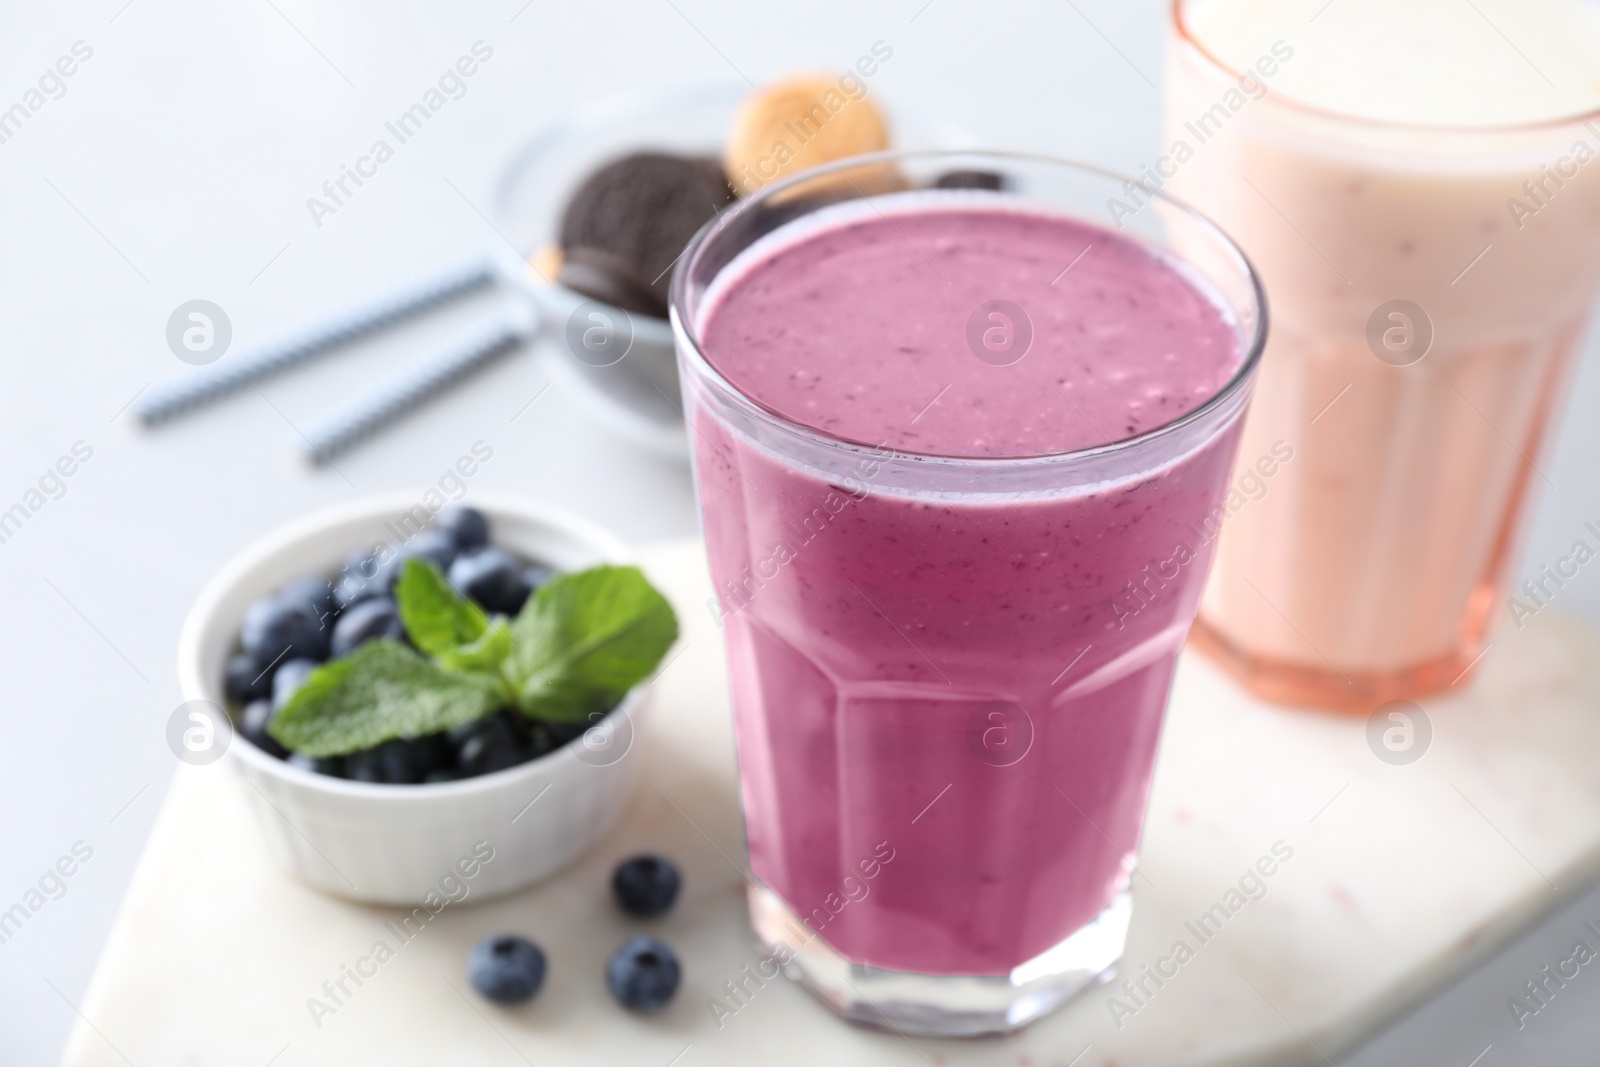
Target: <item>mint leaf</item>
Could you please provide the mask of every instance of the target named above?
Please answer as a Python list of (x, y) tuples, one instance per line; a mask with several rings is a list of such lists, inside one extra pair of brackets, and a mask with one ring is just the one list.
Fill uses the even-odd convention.
[(392, 639), (367, 642), (348, 656), (320, 666), (268, 726), (272, 736), (291, 750), (311, 756), (336, 756), (368, 748), (387, 740), (435, 733), (481, 717), (513, 702), (528, 716), (554, 722), (581, 722), (592, 713), (608, 711), (655, 669), (679, 633), (673, 609), (635, 567), (605, 567), (551, 579), (528, 603), (514, 622), (490, 616), (455, 593), (434, 565), (411, 559), (395, 589), (407, 633), (426, 656)]
[(531, 717), (553, 722), (582, 722), (591, 711), (607, 711), (654, 670), (679, 634), (674, 610), (636, 567), (604, 566), (552, 578), (530, 599), (510, 628), (516, 654), (501, 667), (516, 687), (518, 708)]
[(488, 714), (504, 704), (504, 695), (495, 679), (483, 674), (446, 670), (390, 638), (367, 642), (347, 656), (317, 668), (286, 706), (272, 718), (267, 731), (291, 751), (315, 757), (340, 755), (372, 747), (391, 738), (412, 737), (439, 732)]
[(439, 653), (435, 658), (441, 666), (451, 670), (464, 671), (478, 671), (495, 674), (506, 659), (512, 655), (514, 650), (510, 625), (503, 616), (496, 615), (489, 621), (487, 629), (477, 640)]
[(441, 571), (433, 563), (411, 558), (406, 563), (394, 590), (402, 622), (413, 643), (425, 653), (436, 657), (476, 640), (486, 631), (487, 619), (483, 611), (462, 597), (449, 585)]

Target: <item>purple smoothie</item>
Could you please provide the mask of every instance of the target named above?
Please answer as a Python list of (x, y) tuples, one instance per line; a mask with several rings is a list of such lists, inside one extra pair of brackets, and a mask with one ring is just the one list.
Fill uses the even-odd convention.
[[(874, 481), (875, 465), (864, 462), (854, 478), (825, 476), (778, 458), (705, 408), (691, 409), (710, 560), (728, 645), (745, 814), (753, 872), (836, 951), (859, 964), (932, 974), (1003, 975), (1091, 922), (1129, 883), (1173, 664), (1196, 608), (1212, 550), (1198, 529), (1223, 499), (1236, 444), (1237, 419), (1174, 460), (1073, 489), (982, 499), (920, 495)], [(750, 248), (722, 272), (697, 321), (705, 358), (738, 390), (775, 414), (879, 453), (1001, 458), (1079, 450), (1150, 431), (1207, 401), (1238, 371), (1242, 358), (1235, 322), (1185, 271), (1145, 244), (1063, 217), (914, 196), (902, 204), (790, 224)], [(973, 311), (999, 298), (1024, 309), (1032, 334), (1025, 356), (1007, 365), (1027, 327)]]

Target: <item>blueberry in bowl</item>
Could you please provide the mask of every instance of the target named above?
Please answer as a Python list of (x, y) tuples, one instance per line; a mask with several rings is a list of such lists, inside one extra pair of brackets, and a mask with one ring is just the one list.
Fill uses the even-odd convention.
[(330, 653), (335, 659), (347, 655), (366, 641), (384, 637), (403, 641), (406, 636), (397, 605), (393, 599), (383, 594), (358, 601), (341, 615), (335, 625), (331, 636)]
[(274, 711), (272, 701), (264, 699), (257, 699), (244, 708), (238, 717), (238, 733), (268, 754), (287, 760), (290, 754), (266, 731), (266, 727)]
[(430, 528), (424, 530), (394, 549), (378, 567), (378, 583), (381, 588), (392, 591), (410, 560), (424, 561), (443, 571), (449, 568), (461, 551), (451, 534), (444, 530)]
[[(264, 539), (223, 570), (199, 597), (179, 641), (183, 696), (228, 706), (237, 726), (225, 762), (251, 786), (243, 791), (280, 866), (317, 889), (360, 901), (423, 903), (465, 854), (480, 847), (494, 859), (475, 862), (470, 890), (480, 896), (509, 892), (555, 873), (599, 839), (622, 811), (640, 768), (627, 742), (607, 749), (588, 740), (609, 730), (628, 739), (652, 701), (646, 682), (678, 635), (673, 610), (635, 567), (625, 546), (603, 530), (571, 515), (514, 497), (480, 493), (473, 509), (419, 508), (415, 492), (365, 500), (311, 517)], [(436, 532), (451, 539), (450, 551), (405, 551), (389, 540), (408, 527), (413, 541)], [(491, 552), (491, 556), (457, 585), (450, 580), (456, 562)], [(434, 520), (418, 532), (418, 511)]]
[(529, 580), (530, 565), (503, 550), (489, 545), (459, 555), (448, 570), (448, 581), (459, 593), (487, 610), (513, 616), (520, 611), (537, 584)]
[(319, 615), (312, 601), (294, 593), (291, 586), (276, 594), (255, 602), (246, 613), (241, 627), (240, 640), (243, 652), (262, 670), (269, 670), (286, 658), (324, 659), (327, 655), (331, 632), (327, 615)]
[(489, 543), (489, 532), (488, 521), (482, 512), (475, 508), (464, 506), (446, 506), (434, 518), (434, 528), (450, 536), (459, 550), (466, 551), (483, 547)]
[[(435, 523), (387, 552), (381, 547), (359, 561), (383, 592), (340, 606), (335, 577), (299, 578), (247, 607), (239, 639), (252, 667), (272, 655), (262, 673), (270, 679), (267, 710), (256, 700), (237, 712), (240, 735), (270, 755), (309, 757), (295, 765), (376, 785), (427, 785), (496, 773), (549, 754), (579, 735), (566, 727), (605, 718), (635, 684), (652, 671), (678, 633), (672, 610), (636, 569), (606, 565), (566, 574), (492, 544), (490, 520), (474, 507), (443, 508)], [(223, 683), (248, 695), (260, 688), (254, 677), (247, 688), (229, 673)]]

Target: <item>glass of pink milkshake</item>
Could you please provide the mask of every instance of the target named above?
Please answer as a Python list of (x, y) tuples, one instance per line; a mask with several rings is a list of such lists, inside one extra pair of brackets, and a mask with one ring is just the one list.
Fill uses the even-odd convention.
[(1244, 256), (1209, 221), (1168, 199), (1118, 233), (1093, 222), (1123, 178), (1056, 160), (1008, 154), (912, 153), (864, 157), (810, 172), (741, 202), (703, 230), (678, 264), (672, 309), (719, 620), (727, 643), (750, 861), (752, 922), (767, 957), (849, 1019), (912, 1032), (958, 1036), (1022, 1027), (1109, 973), (1122, 953), (1142, 820), (1174, 663), (1196, 612), (1212, 550), (1203, 522), (1226, 498), (1242, 417), (1267, 328), (1260, 287)]
[(1140, 212), (1147, 192), (1164, 188), (1217, 219), (1251, 256), (1272, 295), (1273, 330), (1241, 448), (1239, 478), (1274, 449), (1291, 458), (1275, 478), (1255, 478), (1213, 518), (1224, 530), (1195, 640), (1259, 695), (1284, 703), (1368, 713), (1385, 703), (1462, 686), (1488, 651), (1497, 623), (1519, 625), (1561, 585), (1535, 581), (1507, 590), (1531, 498), (1551, 481), (1542, 458), (1600, 282), (1600, 5), (1582, 0), (1173, 0), (1164, 152), (1110, 208), (1113, 219)]

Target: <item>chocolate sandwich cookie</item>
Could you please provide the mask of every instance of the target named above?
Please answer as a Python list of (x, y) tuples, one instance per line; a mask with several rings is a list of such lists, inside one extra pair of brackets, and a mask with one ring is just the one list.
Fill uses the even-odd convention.
[(997, 191), (1007, 188), (1007, 178), (999, 173), (977, 170), (957, 170), (940, 175), (933, 183), (933, 188), (946, 189), (975, 189)]
[(670, 268), (698, 229), (734, 198), (732, 191), (716, 160), (643, 152), (622, 157), (599, 168), (581, 183), (567, 205), (560, 228), (560, 242), (565, 254), (559, 280), (566, 286), (627, 310), (665, 317)]
[(637, 273), (631, 264), (619, 256), (601, 249), (578, 246), (565, 251), (556, 280), (560, 285), (580, 294), (625, 311), (663, 318), (667, 316), (667, 306), (664, 298), (656, 293), (645, 279)]

